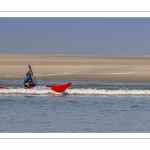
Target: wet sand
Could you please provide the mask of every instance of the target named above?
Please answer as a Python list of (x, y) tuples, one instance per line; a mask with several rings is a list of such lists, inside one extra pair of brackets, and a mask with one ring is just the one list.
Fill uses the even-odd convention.
[(28, 64), (30, 64), (37, 80), (50, 80), (71, 81), (93, 81), (116, 82), (150, 82), (150, 57), (148, 56), (139, 57), (121, 56), (88, 56), (54, 55), (42, 55), (8, 54), (0, 54), (0, 80), (7, 79), (5, 80), (18, 79), (23, 79), (27, 71), (29, 71)]

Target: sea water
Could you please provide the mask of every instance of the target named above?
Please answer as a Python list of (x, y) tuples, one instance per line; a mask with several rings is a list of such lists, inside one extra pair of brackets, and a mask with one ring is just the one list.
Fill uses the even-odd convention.
[[(72, 85), (67, 89), (65, 93), (59, 94), (55, 94), (47, 90), (43, 89), (27, 90), (23, 88), (23, 84), (21, 80), (1, 80), (0, 85), (4, 85), (9, 87), (9, 90), (0, 90), (0, 132), (3, 133), (150, 133), (150, 83), (122, 83), (94, 82), (72, 81)], [(65, 81), (47, 81), (38, 81), (39, 85), (53, 84), (57, 84), (66, 83)]]

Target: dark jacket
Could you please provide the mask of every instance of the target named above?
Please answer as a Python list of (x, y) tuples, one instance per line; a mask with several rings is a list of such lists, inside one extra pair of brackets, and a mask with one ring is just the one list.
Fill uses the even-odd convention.
[(27, 76), (24, 80), (24, 84), (28, 82), (31, 82), (32, 85), (36, 86), (36, 84), (34, 80), (33, 80), (31, 76)]

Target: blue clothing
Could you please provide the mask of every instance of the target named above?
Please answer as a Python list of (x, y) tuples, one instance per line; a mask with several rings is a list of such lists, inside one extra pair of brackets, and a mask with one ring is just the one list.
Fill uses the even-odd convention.
[(31, 82), (32, 85), (36, 86), (36, 84), (32, 78), (31, 76), (27, 76), (24, 80), (24, 84), (28, 82)]

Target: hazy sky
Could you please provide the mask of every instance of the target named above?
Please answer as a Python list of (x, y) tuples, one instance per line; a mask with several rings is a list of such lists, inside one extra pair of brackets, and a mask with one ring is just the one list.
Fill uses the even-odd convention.
[(150, 18), (0, 18), (0, 53), (9, 53), (38, 54), (57, 54), (80, 55), (135, 55), (139, 56), (146, 55), (150, 55)]

